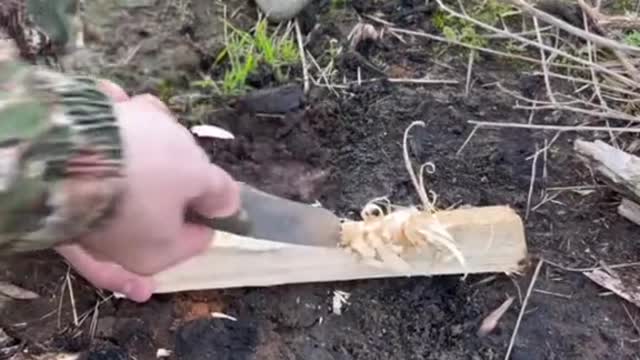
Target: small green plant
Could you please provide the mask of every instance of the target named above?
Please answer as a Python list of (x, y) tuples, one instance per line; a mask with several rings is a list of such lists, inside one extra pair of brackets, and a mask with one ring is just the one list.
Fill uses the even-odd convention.
[[(225, 21), (226, 46), (216, 59), (213, 65), (220, 65), (225, 58), (228, 62), (230, 67), (224, 74), (220, 91), (226, 95), (237, 95), (243, 93), (246, 89), (246, 80), (258, 67), (262, 63), (266, 64), (272, 68), (277, 79), (282, 81), (285, 77), (282, 72), (283, 67), (296, 64), (299, 60), (296, 42), (289, 36), (279, 36), (275, 33), (269, 36), (267, 20), (260, 20), (252, 33), (238, 29)], [(216, 84), (211, 84), (209, 79), (192, 84), (204, 88), (217, 88)]]
[(346, 6), (348, 2), (348, 0), (331, 0), (331, 7), (335, 9), (338, 8), (342, 8)]
[[(441, 9), (439, 9), (433, 18), (433, 24), (447, 39), (460, 42), (478, 47), (485, 47), (488, 41), (485, 37), (481, 36), (476, 25), (469, 21), (454, 16)], [(492, 26), (497, 25), (503, 15), (512, 10), (514, 8), (498, 0), (487, 0), (475, 5), (466, 7), (466, 12), (472, 17), (477, 20)], [(468, 4), (471, 2), (464, 2)]]
[(281, 80), (284, 76), (281, 71), (282, 67), (296, 63), (298, 59), (298, 49), (296, 44), (291, 38), (286, 36), (282, 37), (278, 37), (276, 33), (270, 36), (267, 33), (267, 20), (262, 20), (257, 24), (254, 36), (254, 39), (257, 52), (261, 59), (273, 69), (277, 78)]
[(633, 46), (640, 47), (640, 32), (635, 30), (629, 33), (625, 36), (624, 41), (627, 44)]
[(165, 79), (163, 79), (160, 83), (158, 87), (159, 98), (164, 102), (166, 103), (167, 102), (173, 97), (174, 93), (174, 87), (171, 82)]
[(232, 70), (225, 73), (223, 83), (223, 90), (225, 94), (233, 94), (244, 91), (246, 85), (246, 81), (249, 76), (257, 66), (255, 58), (253, 53), (248, 53), (243, 62), (239, 63), (238, 66), (232, 68)]
[(637, 1), (633, 0), (619, 0), (612, 2), (611, 7), (611, 8), (614, 12), (623, 13), (631, 12), (635, 8)]

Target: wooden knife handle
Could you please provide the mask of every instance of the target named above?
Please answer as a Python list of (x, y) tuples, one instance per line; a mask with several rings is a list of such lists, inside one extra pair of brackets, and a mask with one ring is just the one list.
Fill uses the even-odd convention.
[(186, 216), (186, 221), (209, 227), (215, 230), (227, 232), (242, 236), (246, 236), (250, 234), (252, 229), (252, 225), (247, 213), (242, 207), (240, 210), (233, 215), (223, 218), (208, 218), (192, 210), (188, 210)]

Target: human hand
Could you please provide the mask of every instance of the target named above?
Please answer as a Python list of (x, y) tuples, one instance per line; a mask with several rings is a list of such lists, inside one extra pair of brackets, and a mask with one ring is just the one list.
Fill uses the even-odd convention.
[(101, 89), (116, 101), (116, 112), (121, 128), (126, 164), (125, 168), (128, 190), (106, 227), (74, 243), (55, 248), (71, 265), (76, 271), (96, 287), (120, 293), (137, 302), (145, 302), (151, 297), (154, 287), (151, 275), (198, 254), (208, 248), (213, 235), (212, 230), (200, 225), (185, 223), (184, 214), (187, 206), (207, 217), (225, 217), (234, 213), (239, 206), (239, 186), (225, 171), (210, 163), (204, 151), (198, 147), (190, 132), (179, 124), (171, 115), (167, 107), (158, 99), (148, 94), (130, 98), (120, 87), (105, 81)]

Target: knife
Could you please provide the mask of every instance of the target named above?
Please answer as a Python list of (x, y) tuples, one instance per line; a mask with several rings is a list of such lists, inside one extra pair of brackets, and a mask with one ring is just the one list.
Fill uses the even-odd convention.
[(210, 219), (192, 210), (187, 211), (186, 220), (190, 222), (210, 227), (215, 230), (229, 232), (237, 235), (272, 241), (311, 246), (336, 247), (340, 240), (341, 221), (336, 215), (326, 209), (286, 199), (264, 192), (244, 183), (240, 183), (241, 191), (241, 209), (230, 217)]

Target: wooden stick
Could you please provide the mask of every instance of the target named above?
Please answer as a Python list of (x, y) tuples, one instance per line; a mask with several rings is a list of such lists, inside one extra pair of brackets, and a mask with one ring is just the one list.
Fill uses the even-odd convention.
[(360, 279), (412, 276), (426, 276), (470, 273), (519, 273), (527, 256), (527, 250), (523, 223), (519, 215), (507, 205), (453, 210), (438, 212), (436, 217), (449, 231), (467, 261), (465, 269), (454, 259), (435, 259), (433, 251), (428, 247), (403, 257), (410, 265), (408, 273), (399, 273), (384, 267), (378, 267), (363, 261), (356, 255), (342, 248), (304, 246), (239, 236), (221, 232), (216, 233), (212, 246), (204, 253), (155, 276), (157, 284), (157, 293), (165, 293), (196, 290), (243, 287), (259, 287), (298, 283), (341, 281)]
[(617, 209), (619, 214), (635, 224), (640, 225), (640, 205), (633, 201), (626, 198), (624, 198), (620, 204)]
[(602, 269), (599, 269), (588, 272), (584, 272), (583, 274), (600, 286), (611, 291), (620, 297), (628, 301), (638, 307), (640, 307), (640, 291), (636, 285), (638, 281), (639, 277), (636, 272), (630, 272), (621, 277), (614, 276)]
[(599, 140), (591, 142), (580, 140), (575, 140), (574, 147), (580, 157), (613, 189), (624, 196), (637, 203), (640, 203), (640, 158), (605, 143)]

